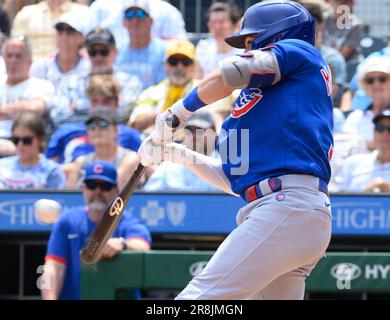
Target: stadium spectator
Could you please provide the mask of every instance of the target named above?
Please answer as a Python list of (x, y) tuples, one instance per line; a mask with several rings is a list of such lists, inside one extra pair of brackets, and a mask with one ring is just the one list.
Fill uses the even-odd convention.
[(0, 159), (0, 187), (3, 189), (41, 189), (45, 188), (54, 189), (62, 189), (65, 185), (65, 177), (59, 165), (48, 159), (42, 154), (45, 146), (45, 125), (38, 115), (30, 112), (25, 112), (13, 122), (11, 140), (15, 145), (16, 151), (16, 155)]
[(390, 104), (390, 58), (383, 56), (381, 57), (373, 57), (366, 61), (359, 69), (359, 73), (358, 77), (360, 86), (373, 101), (371, 105), (365, 110), (356, 110), (349, 114), (343, 126), (343, 132), (355, 135), (365, 140), (369, 149), (372, 149), (373, 131), (373, 125), (372, 121), (373, 117)]
[(175, 40), (171, 42), (166, 55), (164, 66), (168, 76), (165, 80), (154, 86), (148, 88), (141, 93), (130, 119), (130, 125), (138, 130), (143, 131), (154, 125), (155, 119), (160, 112), (164, 111), (174, 104), (178, 100), (182, 98), (191, 91), (195, 84), (194, 79), (195, 63), (195, 48), (193, 44), (186, 40), (183, 39), (179, 40)]
[(340, 51), (347, 63), (351, 61), (356, 61), (359, 59), (360, 47), (360, 42), (363, 36), (363, 26), (361, 20), (356, 15), (352, 14), (352, 8), (356, 0), (329, 0), (327, 1), (332, 8), (332, 13), (325, 18), (324, 39), (324, 44)]
[[(60, 17), (56, 20), (54, 25), (56, 32), (56, 47), (57, 51), (52, 56), (34, 61), (31, 70), (31, 75), (43, 79), (49, 80), (57, 90), (62, 81), (67, 77), (74, 74), (85, 75), (89, 74), (90, 70), (90, 62), (80, 53), (84, 42), (84, 35), (88, 30), (88, 12), (86, 7), (80, 7), (84, 9), (79, 11), (71, 10)], [(56, 115), (53, 113), (53, 120), (56, 121)]]
[(79, 156), (73, 163), (66, 165), (67, 173), (66, 171), (68, 186), (72, 188), (81, 186), (86, 167), (90, 163), (96, 160), (104, 160), (113, 163), (117, 169), (122, 166), (126, 166), (125, 170), (121, 170), (121, 172), (127, 172), (129, 177), (133, 173), (139, 162), (137, 153), (121, 147), (117, 144), (118, 135), (117, 116), (113, 111), (106, 108), (97, 108), (92, 109), (85, 123), (87, 130), (87, 140), (94, 148), (94, 152)]
[[(177, 8), (166, 1), (160, 0), (148, 0), (153, 18), (153, 23), (151, 32), (154, 37), (158, 37), (162, 39), (167, 40), (178, 38), (186, 38), (185, 24), (181, 13)], [(126, 4), (127, 0), (117, 0), (113, 1), (109, 0), (96, 0), (91, 4), (91, 9), (95, 18), (95, 23), (96, 27), (107, 28), (114, 34), (118, 48), (126, 47), (129, 41), (129, 35), (122, 22), (123, 18), (123, 8)]]
[[(204, 192), (211, 191), (219, 191), (216, 187), (206, 182), (198, 177), (189, 169), (183, 165), (168, 161), (163, 161), (156, 169), (144, 186), (144, 191), (192, 191)], [(216, 134), (215, 122), (212, 114), (204, 110), (202, 110), (195, 113), (187, 120), (184, 132), (185, 132), (184, 145), (190, 149), (206, 155), (212, 155), (216, 157), (215, 148)]]
[(354, 155), (346, 159), (341, 175), (336, 178), (336, 191), (367, 192), (390, 192), (390, 109), (384, 109), (373, 118), (374, 130), (374, 141), (376, 149), (370, 153)]
[[(45, 261), (43, 279), (45, 284), (50, 282), (51, 286), (42, 286), (42, 299), (47, 300), (53, 300), (57, 299), (70, 300), (80, 299), (80, 251), (86, 240), (102, 216), (106, 207), (118, 193), (117, 180), (117, 173), (114, 165), (104, 161), (97, 161), (91, 163), (87, 166), (82, 188), (83, 195), (87, 206), (72, 209), (62, 214), (59, 220), (55, 223), (49, 239)], [(129, 213), (125, 212), (111, 239), (109, 239), (102, 254), (102, 259), (111, 259), (118, 255), (122, 250), (127, 249), (142, 251), (150, 249), (151, 237), (150, 233), (145, 226)], [(140, 294), (138, 290), (135, 294), (139, 299)]]
[(143, 89), (158, 83), (166, 77), (166, 73), (163, 66), (167, 49), (167, 44), (159, 38), (152, 36), (151, 31), (154, 19), (150, 16), (151, 10), (147, 0), (129, 0), (125, 2), (123, 14), (123, 22), (130, 36), (130, 42), (126, 47), (121, 49), (116, 62), (118, 68), (127, 73), (138, 76), (143, 84)]
[[(60, 125), (51, 137), (46, 153), (46, 156), (60, 163), (69, 163), (74, 161), (77, 157), (94, 151), (93, 146), (87, 141), (87, 132), (84, 122), (88, 114), (80, 115), (79, 119), (73, 118), (73, 122), (66, 122)], [(120, 89), (119, 83), (110, 75), (95, 75), (90, 78), (87, 90), (87, 94), (89, 101), (90, 110), (100, 107), (108, 107), (112, 112), (116, 113), (118, 108)], [(135, 129), (131, 128), (124, 124), (118, 123), (118, 144), (122, 147), (135, 151), (137, 151), (141, 143), (141, 137), (139, 132)]]
[(142, 89), (142, 84), (136, 76), (125, 73), (114, 67), (114, 62), (118, 52), (116, 46), (114, 37), (108, 29), (104, 29), (96, 28), (86, 35), (86, 40), (85, 44), (91, 64), (91, 71), (89, 75), (75, 74), (69, 77), (62, 82), (58, 89), (59, 99), (63, 105), (60, 109), (65, 114), (62, 118), (66, 117), (66, 111), (71, 118), (73, 114), (88, 113), (89, 103), (86, 91), (91, 75), (104, 74), (112, 75), (120, 84), (120, 94), (118, 114), (124, 118), (128, 118)]
[(72, 10), (74, 12), (84, 12), (90, 8), (73, 2), (69, 0), (44, 0), (37, 4), (25, 6), (21, 9), (15, 17), (13, 22), (13, 26), (11, 32), (12, 36), (25, 35), (31, 39), (33, 51), (33, 60), (46, 57), (46, 56), (55, 52), (55, 30), (53, 27), (54, 22), (62, 15)]
[(18, 37), (5, 40), (1, 51), (5, 61), (7, 76), (7, 80), (0, 84), (0, 148), (1, 156), (11, 155), (15, 149), (5, 140), (11, 137), (11, 127), (14, 120), (26, 111), (31, 111), (36, 113), (41, 116), (48, 115), (54, 95), (54, 88), (51, 83), (45, 80), (30, 77), (29, 72), (31, 64), (31, 48), (28, 41), (25, 37)]
[[(1, 50), (0, 51), (0, 83), (1, 85), (4, 81), (5, 83), (6, 75), (6, 69), (4, 59), (2, 55)], [(3, 43), (5, 39), (5, 37), (0, 31), (0, 48), (1, 48)]]
[(3, 3), (0, 2), (0, 33), (5, 34), (3, 35), (9, 36), (10, 34), (10, 20), (7, 13), (4, 9), (3, 7)]
[[(297, 2), (303, 5), (315, 19), (316, 23), (316, 46), (322, 54), (331, 69), (332, 79), (332, 94), (334, 105), (334, 107), (338, 107), (343, 90), (345, 85), (347, 73), (346, 70), (346, 63), (342, 54), (337, 50), (324, 44), (324, 17), (323, 12), (326, 11), (327, 6), (324, 0), (297, 0)], [(342, 115), (339, 111), (335, 111), (335, 116), (338, 119), (343, 119)]]
[(358, 73), (359, 75), (358, 69), (373, 57), (388, 57), (390, 60), (390, 38), (389, 38), (387, 47), (384, 48), (378, 51), (376, 51), (367, 56), (364, 60), (360, 62), (354, 75), (348, 86), (348, 90), (344, 94), (342, 98), (342, 102), (340, 108), (344, 111), (357, 110), (355, 109), (364, 110), (372, 103), (372, 99), (366, 95), (364, 91), (359, 87), (358, 80)]
[(231, 47), (224, 41), (225, 37), (234, 33), (239, 28), (239, 24), (242, 14), (241, 10), (235, 5), (230, 3), (216, 2), (210, 6), (207, 14), (208, 20), (208, 26), (210, 37), (200, 40), (196, 47), (196, 53), (199, 65), (198, 66), (196, 77), (200, 79), (218, 68), (218, 62), (225, 58), (236, 54), (242, 52), (242, 50)]

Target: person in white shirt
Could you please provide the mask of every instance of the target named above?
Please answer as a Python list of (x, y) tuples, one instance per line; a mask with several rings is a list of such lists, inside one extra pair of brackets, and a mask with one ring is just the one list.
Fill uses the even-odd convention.
[(32, 53), (30, 45), (26, 37), (19, 37), (7, 39), (2, 48), (2, 52), (5, 62), (7, 74), (7, 80), (2, 84), (0, 84), (0, 138), (2, 138), (0, 145), (0, 156), (14, 155), (15, 149), (6, 139), (10, 138), (11, 134), (11, 129), (13, 121), (26, 111), (30, 111), (44, 117), (49, 112), (55, 91), (53, 85), (48, 81), (31, 77), (29, 75), (29, 71), (32, 61)]
[(218, 62), (226, 58), (241, 52), (243, 50), (239, 49), (233, 48), (227, 44), (224, 40), (230, 34), (237, 30), (242, 13), (238, 7), (230, 3), (215, 2), (210, 7), (208, 11), (208, 27), (210, 34), (209, 38), (200, 40), (196, 47), (196, 54), (199, 63), (196, 78), (200, 79), (218, 68)]
[(73, 10), (66, 13), (59, 18), (54, 24), (56, 31), (56, 42), (57, 52), (53, 56), (34, 61), (30, 72), (32, 76), (43, 79), (49, 80), (54, 86), (57, 89), (62, 81), (67, 77), (76, 74), (80, 75), (89, 74), (91, 66), (89, 60), (84, 57), (80, 51), (84, 42), (84, 35), (89, 31), (90, 15), (89, 7), (80, 7), (77, 11)]
[(373, 101), (371, 105), (365, 110), (355, 110), (348, 116), (343, 126), (342, 132), (354, 135), (367, 141), (367, 146), (371, 151), (373, 148), (373, 125), (372, 121), (373, 117), (390, 104), (390, 58), (385, 56), (373, 57), (364, 62), (359, 69), (358, 73), (359, 83), (365, 92)]
[(341, 175), (336, 178), (336, 191), (357, 192), (390, 192), (390, 109), (387, 108), (375, 116), (373, 120), (374, 128), (374, 142), (377, 149), (367, 154), (360, 154), (354, 155), (346, 159)]

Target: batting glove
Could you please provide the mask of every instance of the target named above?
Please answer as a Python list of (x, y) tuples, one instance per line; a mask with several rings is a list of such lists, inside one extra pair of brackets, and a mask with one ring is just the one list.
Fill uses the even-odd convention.
[[(156, 117), (155, 125), (154, 129), (151, 134), (152, 140), (156, 143), (166, 144), (173, 141), (173, 138), (176, 132), (180, 131), (180, 129), (184, 128), (185, 123), (188, 118), (193, 114), (184, 107), (182, 100), (178, 100), (174, 105), (164, 112), (160, 114)], [(179, 125), (173, 128), (172, 124), (167, 122), (169, 116), (175, 115), (179, 121)]]
[(163, 161), (169, 161), (178, 163), (182, 163), (185, 155), (186, 146), (176, 143), (169, 143), (165, 145), (160, 143), (155, 143), (150, 135), (142, 143), (138, 151), (138, 154), (141, 159), (141, 163), (145, 166), (156, 165), (160, 164)]

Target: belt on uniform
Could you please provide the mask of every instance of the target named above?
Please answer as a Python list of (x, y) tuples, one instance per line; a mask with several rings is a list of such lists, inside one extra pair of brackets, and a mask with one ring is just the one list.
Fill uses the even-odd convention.
[(261, 181), (260, 182), (249, 187), (243, 192), (243, 197), (248, 203), (263, 197), (267, 195), (272, 193), (277, 192), (293, 187), (311, 187), (316, 190), (320, 191), (328, 195), (328, 188), (327, 184), (324, 180), (311, 176), (289, 175), (285, 175), (287, 176), (269, 178)]

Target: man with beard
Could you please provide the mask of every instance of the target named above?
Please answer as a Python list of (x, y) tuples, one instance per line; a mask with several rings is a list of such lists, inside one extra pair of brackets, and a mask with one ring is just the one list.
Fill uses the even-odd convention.
[[(80, 299), (80, 262), (79, 253), (86, 240), (91, 233), (102, 216), (107, 206), (118, 193), (117, 182), (117, 173), (114, 165), (105, 161), (94, 161), (87, 166), (82, 189), (87, 207), (73, 208), (67, 212), (63, 213), (54, 226), (49, 240), (45, 262), (42, 286), (42, 299), (49, 300), (63, 299), (68, 300)], [(112, 259), (124, 249), (141, 250), (141, 251), (150, 249), (151, 238), (150, 233), (138, 220), (125, 212), (113, 236), (107, 243), (100, 259)], [(134, 294), (136, 298), (140, 297), (138, 289)]]
[(130, 125), (138, 130), (143, 131), (153, 125), (158, 114), (166, 110), (170, 107), (177, 101), (187, 95), (195, 86), (194, 80), (195, 64), (195, 47), (191, 42), (182, 39), (172, 41), (168, 49), (164, 66), (169, 77), (158, 84), (147, 89), (142, 92), (137, 102), (129, 121)]

